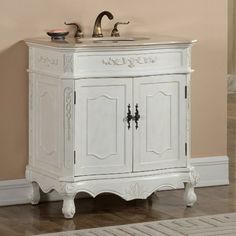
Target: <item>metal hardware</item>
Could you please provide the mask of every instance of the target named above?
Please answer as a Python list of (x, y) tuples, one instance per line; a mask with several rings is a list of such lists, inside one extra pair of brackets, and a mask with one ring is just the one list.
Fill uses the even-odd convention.
[(187, 143), (185, 143), (185, 156), (187, 156)]
[(82, 30), (81, 30), (79, 25), (76, 23), (68, 23), (64, 22), (65, 25), (72, 25), (76, 27), (76, 31), (74, 35), (75, 38), (83, 38), (84, 36)]
[(140, 119), (140, 115), (138, 109), (138, 104), (136, 104), (135, 107), (135, 113), (134, 120), (136, 125), (135, 126), (136, 130), (138, 127), (138, 120)]
[(101, 21), (104, 15), (106, 15), (111, 21), (113, 18), (112, 12), (111, 14), (109, 11), (104, 11), (102, 12), (97, 16), (94, 26), (92, 37), (103, 37), (101, 25)]
[(130, 110), (131, 107), (129, 103), (128, 108), (128, 110), (126, 120), (128, 124), (128, 128), (129, 130), (131, 126), (130, 125), (130, 121), (133, 120), (133, 117), (131, 113), (131, 108)]
[(76, 151), (74, 151), (74, 164), (76, 164)]
[(187, 97), (187, 86), (185, 86), (185, 100)]
[(127, 21), (129, 22), (118, 22), (115, 24), (111, 33), (111, 37), (119, 37), (120, 35), (118, 29), (118, 25), (123, 24), (128, 24), (131, 22)]
[(76, 91), (74, 91), (74, 104), (76, 104)]

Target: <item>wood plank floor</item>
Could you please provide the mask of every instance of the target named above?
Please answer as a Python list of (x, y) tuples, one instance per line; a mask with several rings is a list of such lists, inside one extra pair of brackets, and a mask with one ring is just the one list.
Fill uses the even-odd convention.
[(186, 217), (232, 212), (236, 212), (236, 132), (236, 95), (229, 95), (228, 100), (228, 154), (230, 158), (230, 186), (225, 186), (201, 188), (196, 189), (198, 200), (194, 207), (190, 208), (186, 208), (183, 201), (183, 190), (167, 191), (159, 192), (158, 197), (153, 196), (146, 200), (136, 200), (127, 202), (114, 195), (107, 195), (99, 196), (94, 199), (82, 199), (76, 200), (76, 204), (77, 212), (74, 218), (70, 220), (65, 220), (61, 213), (62, 202), (41, 203), (37, 206), (23, 205), (4, 207), (0, 207), (0, 236), (21, 236), (78, 229), (123, 224), (166, 219)]

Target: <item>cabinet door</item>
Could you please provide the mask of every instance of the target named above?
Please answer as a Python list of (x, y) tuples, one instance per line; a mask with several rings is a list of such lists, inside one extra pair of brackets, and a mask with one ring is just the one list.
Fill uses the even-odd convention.
[(186, 132), (186, 106), (185, 95), (186, 75), (167, 75), (165, 76), (160, 76), (140, 78), (134, 79), (134, 106), (138, 103), (138, 109), (141, 117), (138, 123), (138, 129), (134, 128), (134, 160), (133, 170), (136, 171), (152, 170), (176, 167), (181, 167), (186, 166), (185, 148)]
[(75, 81), (76, 94), (75, 117), (75, 138), (76, 162), (75, 175), (88, 175), (131, 172), (132, 170), (132, 130), (128, 129), (126, 123), (127, 105), (132, 103), (132, 79), (111, 78), (107, 79), (86, 79)]

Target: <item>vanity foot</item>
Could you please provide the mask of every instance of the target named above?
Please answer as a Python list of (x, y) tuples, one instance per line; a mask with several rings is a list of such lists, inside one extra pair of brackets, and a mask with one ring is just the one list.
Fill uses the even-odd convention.
[(187, 207), (192, 207), (196, 201), (197, 199), (197, 197), (194, 191), (194, 188), (191, 183), (185, 183), (185, 187), (184, 200), (186, 204)]
[(38, 183), (34, 182), (32, 184), (32, 188), (31, 203), (33, 205), (37, 205), (39, 203), (40, 199), (40, 189)]
[(185, 189), (184, 198), (187, 207), (192, 207), (197, 200), (197, 197), (194, 191), (194, 187), (195, 187), (199, 179), (199, 175), (196, 171), (194, 167), (190, 167), (190, 174), (189, 172), (190, 178), (190, 182), (184, 183)]
[(64, 195), (63, 196), (63, 203), (62, 212), (64, 215), (64, 217), (68, 219), (73, 218), (73, 217), (75, 213), (75, 207), (74, 200), (75, 194), (71, 195), (73, 194), (66, 194)]

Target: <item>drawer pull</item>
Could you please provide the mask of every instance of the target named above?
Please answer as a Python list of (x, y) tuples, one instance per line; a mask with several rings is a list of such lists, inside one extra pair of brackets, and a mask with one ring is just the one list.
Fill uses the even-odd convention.
[(134, 120), (136, 125), (135, 126), (136, 130), (138, 127), (138, 120), (140, 119), (140, 115), (138, 109), (138, 104), (136, 104), (135, 107), (135, 113)]
[(129, 103), (128, 108), (128, 110), (126, 119), (128, 124), (128, 129), (130, 129), (131, 125), (130, 127), (130, 122), (133, 118), (132, 114), (131, 113), (131, 108), (130, 110), (131, 107)]

